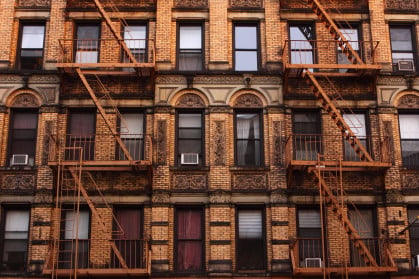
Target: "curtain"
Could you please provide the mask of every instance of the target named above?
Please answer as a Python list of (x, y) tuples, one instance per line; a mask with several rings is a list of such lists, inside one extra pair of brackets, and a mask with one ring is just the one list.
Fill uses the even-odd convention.
[(240, 165), (246, 165), (246, 161), (247, 147), (249, 143), (248, 139), (251, 125), (251, 120), (249, 119), (245, 119), (241, 118), (241, 115), (237, 115), (237, 164)]
[(202, 211), (201, 209), (179, 209), (177, 212), (177, 244), (177, 269), (185, 271), (188, 270), (200, 270), (202, 267)]

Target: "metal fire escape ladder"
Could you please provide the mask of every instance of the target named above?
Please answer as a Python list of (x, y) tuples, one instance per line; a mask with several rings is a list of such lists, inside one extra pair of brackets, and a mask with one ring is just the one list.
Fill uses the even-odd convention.
[(359, 235), (344, 211), (343, 210), (339, 201), (334, 194), (324, 179), (321, 174), (321, 162), (318, 162), (318, 166), (309, 168), (309, 171), (312, 172), (318, 181), (321, 193), (324, 198), (326, 204), (330, 204), (332, 210), (337, 217), (340, 222), (347, 233), (349, 237), (354, 243), (354, 245), (365, 262), (367, 266), (378, 266), (378, 265), (374, 257)]
[(321, 21), (325, 24), (326, 27), (329, 31), (334, 40), (338, 41), (338, 46), (341, 48), (343, 53), (348, 57), (349, 61), (353, 64), (358, 64), (362, 65), (364, 63), (357, 52), (353, 49), (350, 43), (340, 31), (338, 27), (333, 20), (328, 14), (324, 8), (318, 0), (308, 0), (308, 4), (310, 4), (313, 10)]

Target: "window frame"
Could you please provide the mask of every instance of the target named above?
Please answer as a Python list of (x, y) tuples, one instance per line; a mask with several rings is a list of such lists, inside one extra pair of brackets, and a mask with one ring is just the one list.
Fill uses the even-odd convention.
[[(176, 156), (175, 161), (177, 166), (182, 167), (193, 167), (191, 168), (201, 167), (205, 165), (205, 111), (202, 109), (196, 109), (192, 110), (186, 109), (177, 109), (176, 112), (176, 148), (175, 146)], [(201, 151), (198, 155), (198, 164), (194, 165), (184, 164), (181, 163), (181, 158), (180, 145), (182, 140), (193, 140), (196, 138), (180, 138), (180, 114), (201, 114), (201, 124), (200, 131), (201, 129), (200, 146)]]
[[(73, 46), (73, 55), (74, 53), (73, 61), (76, 63), (81, 63), (79, 64), (88, 63), (100, 63), (101, 45), (101, 30), (102, 32), (101, 23), (99, 22), (94, 21), (90, 22), (75, 22), (73, 38), (75, 38)], [(79, 39), (78, 36), (78, 32), (80, 27), (97, 27), (98, 29), (98, 35), (97, 39)], [(95, 62), (89, 61), (83, 61), (86, 59), (81, 58), (81, 60), (78, 59), (78, 53), (79, 51), (83, 52), (83, 50), (87, 52), (91, 52), (96, 51), (97, 53), (96, 61)], [(96, 40), (98, 41), (96, 47), (92, 48), (87, 48), (79, 47), (79, 40)]]
[[(189, 21), (178, 21), (177, 24), (177, 29), (176, 52), (176, 69), (179, 71), (190, 72), (203, 71), (205, 66), (205, 26), (203, 22)], [(182, 27), (200, 27), (201, 31), (201, 49), (195, 48), (181, 48), (180, 43), (181, 45), (181, 31)], [(199, 53), (201, 58), (200, 57), (201, 62), (198, 69), (183, 69), (181, 66), (181, 54), (196, 54)]]
[[(419, 212), (419, 205), (412, 205), (407, 207), (407, 212), (409, 228), (408, 227), (409, 235), (409, 240), (410, 244), (409, 246), (410, 250), (410, 254), (414, 256), (419, 255), (419, 222), (413, 223), (415, 221), (412, 221), (410, 217), (411, 215), (418, 216), (418, 214), (415, 214), (411, 211), (414, 211)], [(416, 267), (418, 267), (419, 266), (418, 262), (415, 263)], [(416, 234), (414, 234), (414, 229), (416, 232)], [(416, 254), (413, 253), (416, 252)]]
[[(364, 47), (362, 37), (363, 39), (361, 24), (357, 23), (341, 23), (340, 26), (339, 30), (351, 44), (352, 48), (356, 51), (360, 58), (365, 62), (364, 51)], [(344, 55), (342, 50), (337, 44), (336, 46), (337, 51), (336, 56), (336, 58), (337, 64), (341, 65), (352, 64), (348, 59), (346, 55)], [(346, 34), (344, 30), (356, 30), (357, 40), (358, 41), (351, 40)], [(347, 69), (338, 69), (338, 71), (344, 73), (349, 72), (349, 70)], [(345, 61), (339, 61), (340, 54), (341, 55), (345, 57)], [(354, 42), (356, 42), (357, 46), (357, 47), (354, 46)]]
[[(83, 152), (83, 160), (94, 160), (95, 156), (95, 149), (96, 145), (95, 143), (97, 123), (97, 113), (95, 109), (89, 108), (82, 109), (78, 108), (79, 109), (70, 109), (67, 114), (66, 127), (67, 134), (66, 139), (66, 146), (69, 146), (71, 140), (79, 138), (89, 136), (87, 135), (73, 135), (71, 130), (72, 126), (72, 118), (74, 114), (79, 114), (90, 115), (93, 119), (93, 130), (91, 136), (91, 141), (86, 141), (87, 145), (83, 144), (81, 141), (81, 147), (85, 148), (82, 150), (87, 150), (90, 152)], [(72, 156), (70, 150), (65, 156), (67, 160), (72, 159), (79, 160), (77, 153), (73, 152)]]
[(5, 237), (6, 231), (6, 223), (5, 221), (7, 217), (7, 212), (14, 211), (26, 211), (28, 214), (28, 221), (26, 235), (26, 245), (25, 258), (23, 264), (24, 264), (22, 270), (9, 270), (18, 273), (26, 273), (28, 265), (29, 253), (28, 255), (30, 243), (29, 240), (31, 229), (31, 208), (26, 204), (21, 204), (19, 205), (15, 204), (13, 205), (3, 205), (1, 208), (1, 220), (4, 220), (4, 222), (1, 222), (0, 231), (0, 272), (4, 271), (3, 265), (7, 264), (3, 261), (3, 254), (5, 249), (6, 235)]
[[(43, 70), (43, 65), (45, 53), (46, 33), (46, 21), (20, 21), (19, 32), (18, 46), (17, 57), (17, 68), (21, 70)], [(25, 48), (22, 46), (24, 39), (24, 29), (28, 26), (34, 26), (43, 27), (43, 31), (42, 48)], [(23, 67), (23, 57), (29, 57), (33, 59), (35, 58), (39, 60), (38, 63), (33, 63), (34, 69)], [(35, 51), (40, 51), (43, 53), (39, 56), (23, 56), (22, 54), (24, 50)]]
[[(174, 255), (174, 268), (175, 272), (180, 273), (184, 273), (197, 274), (205, 272), (206, 252), (205, 246), (206, 242), (205, 219), (205, 208), (200, 205), (180, 205), (175, 207), (174, 222), (174, 247), (173, 251)], [(192, 241), (201, 242), (201, 256), (200, 269), (192, 270), (181, 270), (178, 268), (179, 260), (178, 253), (179, 245), (179, 241)], [(178, 218), (179, 218), (178, 214), (180, 210), (200, 211), (201, 233), (200, 239), (183, 239), (179, 240), (178, 231), (179, 233), (178, 224)]]
[(410, 138), (405, 139), (402, 137), (401, 124), (400, 119), (400, 115), (406, 115), (417, 116), (415, 117), (419, 119), (419, 111), (405, 110), (400, 110), (398, 113), (399, 136), (400, 140), (400, 149), (402, 162), (402, 167), (406, 169), (413, 170), (418, 170), (419, 168), (419, 151), (417, 154), (418, 159), (415, 163), (415, 161), (411, 164), (407, 163), (403, 158), (404, 158), (403, 153), (403, 140), (408, 141), (417, 142), (418, 146), (419, 144), (419, 137), (410, 139)]
[[(148, 22), (133, 22), (129, 21), (127, 26), (121, 26), (122, 30), (121, 31), (122, 37), (128, 48), (136, 59), (138, 64), (139, 63), (146, 63), (148, 60), (148, 55), (149, 43), (148, 39), (149, 33), (149, 29)], [(126, 28), (129, 27), (145, 27), (145, 39), (144, 48), (138, 47), (139, 52), (138, 53), (131, 51), (134, 49), (129, 47), (130, 44), (126, 44), (128, 43), (124, 40), (144, 40), (142, 39), (129, 39), (125, 38)], [(121, 61), (124, 63), (131, 63), (128, 57), (125, 53), (123, 49), (121, 49)], [(137, 57), (137, 56), (141, 57), (143, 54), (143, 59)], [(145, 53), (141, 53), (142, 50)], [(140, 45), (141, 47), (141, 43), (140, 41)]]
[[(398, 63), (394, 63), (393, 54), (399, 54), (397, 53), (404, 54), (402, 53), (407, 54), (407, 53), (412, 54), (412, 57), (414, 69), (413, 71), (405, 71), (408, 72), (417, 72), (418, 70), (418, 56), (417, 43), (416, 45), (417, 40), (416, 33), (416, 29), (413, 23), (409, 24), (410, 23), (390, 23), (389, 26), (389, 30), (390, 48), (393, 68), (393, 72), (399, 73), (402, 72), (406, 72), (404, 71), (399, 71), (398, 68)], [(399, 28), (407, 29), (410, 31), (411, 41), (411, 45), (412, 49), (410, 52), (401, 50), (394, 50), (393, 45), (393, 41), (391, 35), (392, 28)], [(401, 59), (397, 59), (398, 61), (403, 60), (410, 60), (407, 58), (403, 58)]]
[[(347, 115), (362, 115), (364, 116), (365, 126), (365, 134), (366, 132), (365, 138), (357, 136), (357, 137), (363, 144), (366, 150), (372, 155), (371, 152), (373, 151), (371, 137), (370, 120), (370, 116), (368, 112), (368, 111), (359, 110), (355, 110), (351, 112), (346, 114)], [(343, 139), (343, 155), (344, 161), (354, 161), (355, 157), (357, 162), (361, 160), (357, 155), (353, 153), (353, 149), (348, 146), (347, 145), (347, 141)], [(353, 128), (345, 119), (345, 120), (353, 132), (355, 132)], [(348, 154), (347, 148), (351, 149)], [(344, 118), (345, 113), (343, 113), (342, 116)], [(347, 156), (349, 156), (348, 160), (347, 157)]]
[[(317, 153), (323, 151), (323, 143), (324, 141), (322, 137), (323, 136), (322, 131), (322, 124), (321, 113), (319, 110), (309, 109), (304, 110), (300, 109), (292, 110), (292, 132), (294, 136), (293, 149), (293, 158), (297, 160), (301, 159), (304, 160), (317, 160)], [(306, 133), (296, 133), (296, 123), (303, 123), (301, 122), (296, 122), (295, 118), (297, 114), (310, 114), (315, 115), (315, 121), (311, 122), (316, 124), (315, 130), (316, 128), (316, 134)], [(312, 135), (314, 141), (319, 143), (314, 145), (310, 144), (310, 147), (314, 147), (316, 150), (316, 154), (312, 154), (308, 155), (308, 158), (297, 154), (298, 149), (297, 148), (297, 143), (301, 140), (305, 141), (305, 135)], [(305, 124), (310, 122), (304, 122)], [(304, 137), (301, 139), (298, 137)], [(311, 142), (311, 138), (310, 139)]]
[[(123, 109), (119, 109), (122, 118), (127, 114), (139, 114), (143, 116), (142, 125), (142, 131), (141, 135), (137, 138), (133, 138), (140, 140), (140, 146), (141, 150), (139, 150), (140, 155), (138, 159), (134, 156), (131, 153), (131, 151), (127, 145), (128, 144), (125, 144), (133, 159), (136, 160), (144, 160), (145, 156), (146, 131), (146, 124), (147, 122), (146, 115), (145, 111), (141, 110), (135, 110), (129, 109), (125, 110)], [(116, 149), (116, 158), (120, 160), (126, 160), (126, 159), (123, 152), (117, 144)], [(118, 118), (117, 124), (120, 132), (120, 137), (122, 141), (126, 140), (127, 138), (123, 136), (124, 134), (122, 130), (122, 123), (121, 118)], [(131, 133), (124, 133), (129, 135)]]
[[(267, 251), (266, 218), (266, 207), (263, 205), (252, 205), (240, 204), (236, 206), (235, 215), (236, 224), (235, 225), (235, 237), (236, 247), (235, 251), (236, 263), (236, 270), (239, 272), (243, 272), (257, 270), (266, 270), (268, 261), (267, 256)], [(239, 230), (240, 226), (239, 219), (239, 211), (248, 211), (252, 210), (257, 210), (261, 212), (261, 218), (262, 216), (261, 224), (261, 228), (262, 232), (261, 239), (257, 238), (263, 246), (260, 252), (264, 254), (263, 255), (260, 268), (247, 268), (244, 266), (240, 266), (239, 259), (240, 255), (244, 255), (243, 253), (243, 249), (240, 249), (240, 234)]]
[[(28, 154), (29, 159), (32, 159), (33, 162), (28, 163), (29, 166), (34, 166), (37, 152), (37, 148), (39, 119), (39, 110), (35, 108), (31, 109), (12, 108), (9, 120), (9, 129), (7, 149), (7, 165), (11, 166), (11, 161), (13, 154), (20, 154), (18, 153), (13, 153), (12, 149), (16, 143), (15, 138), (13, 135), (13, 131), (18, 130), (24, 130), (24, 129), (14, 129), (13, 127), (16, 121), (15, 116), (17, 114), (31, 114), (36, 115), (36, 126), (34, 129), (30, 129), (34, 131), (33, 146), (34, 154)], [(25, 129), (25, 130), (29, 130), (29, 129)]]
[[(317, 51), (317, 45), (316, 30), (316, 26), (315, 22), (290, 22), (288, 25), (288, 36), (290, 43), (288, 52), (289, 58), (289, 63), (294, 64), (317, 64), (318, 62)], [(302, 48), (294, 48), (292, 44), (292, 41), (298, 41), (300, 40), (296, 40), (291, 37), (292, 34), (291, 29), (293, 27), (299, 27), (301, 26), (306, 26), (311, 28), (311, 33), (312, 31), (313, 38), (307, 39), (308, 42), (312, 42), (314, 43), (309, 45), (311, 45), (311, 51), (310, 49)], [(293, 52), (298, 51), (296, 52), (307, 51), (305, 50), (310, 50), (312, 63), (300, 63), (305, 61), (299, 61), (293, 62), (292, 55)], [(313, 71), (315, 70), (311, 69), (309, 70)]]
[[(255, 72), (260, 71), (261, 67), (261, 53), (260, 24), (257, 20), (257, 22), (248, 21), (250, 22), (235, 21), (237, 22), (233, 22), (232, 27), (233, 28), (232, 37), (233, 43), (232, 41), (233, 51), (232, 50), (233, 58), (233, 67), (234, 71), (239, 72)], [(254, 27), (256, 32), (255, 36), (256, 44), (256, 49), (245, 48), (245, 49), (236, 47), (236, 38), (237, 36), (236, 31), (236, 27)], [(239, 53), (240, 52), (255, 52), (256, 54), (256, 69), (237, 69), (238, 64), (237, 53)]]

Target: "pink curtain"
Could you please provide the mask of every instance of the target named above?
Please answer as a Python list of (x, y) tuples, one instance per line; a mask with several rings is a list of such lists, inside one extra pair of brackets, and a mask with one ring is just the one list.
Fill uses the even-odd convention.
[(177, 213), (177, 269), (182, 271), (191, 270), (198, 270), (202, 268), (202, 219), (201, 221), (202, 213), (202, 209), (179, 209)]

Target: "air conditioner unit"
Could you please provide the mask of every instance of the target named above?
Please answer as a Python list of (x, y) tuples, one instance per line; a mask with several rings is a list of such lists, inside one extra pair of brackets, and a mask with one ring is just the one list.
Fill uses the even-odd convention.
[(181, 153), (181, 164), (186, 165), (197, 165), (199, 162), (199, 154), (197, 153)]
[(322, 266), (322, 262), (321, 258), (305, 258), (304, 263), (305, 261), (305, 266), (306, 268), (315, 267), (320, 267)]
[(27, 154), (13, 154), (12, 157), (11, 161), (11, 165), (28, 165), (29, 161), (29, 155)]
[(413, 60), (399, 60), (398, 63), (398, 71), (407, 71), (411, 72), (414, 71), (414, 65)]

